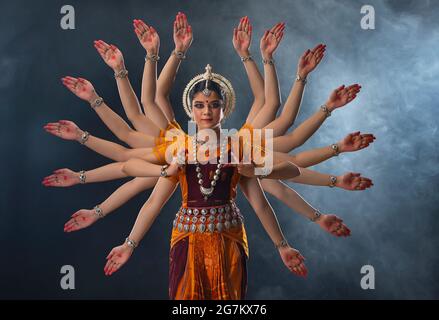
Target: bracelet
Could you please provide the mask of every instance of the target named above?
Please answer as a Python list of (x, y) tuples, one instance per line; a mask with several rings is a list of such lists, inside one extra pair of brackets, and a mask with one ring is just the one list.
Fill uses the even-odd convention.
[(154, 61), (152, 62), (156, 62), (161, 58), (157, 55), (153, 54), (154, 55), (148, 55), (148, 53), (145, 57), (145, 62), (149, 60)]
[(253, 57), (250, 55), (246, 57), (240, 57), (242, 62), (246, 62), (247, 61), (253, 60)]
[(126, 78), (128, 74), (128, 70), (124, 69), (121, 70), (114, 73), (115, 78)]
[(105, 217), (105, 216), (102, 209), (101, 209), (99, 205), (96, 205), (94, 208), (94, 210), (95, 214), (99, 217), (97, 218), (101, 218)]
[(103, 103), (103, 98), (101, 97), (96, 98), (93, 102), (90, 103), (92, 108), (94, 109), (99, 106)]
[(334, 151), (334, 155), (337, 156), (340, 154), (339, 149), (339, 148), (338, 144), (333, 144), (330, 146)]
[(300, 81), (304, 86), (307, 82), (306, 76), (305, 78), (302, 78), (298, 73), (296, 76), (296, 81)]
[(311, 220), (309, 221), (316, 222), (318, 220), (319, 220), (322, 215), (320, 211), (319, 210), (315, 210), (314, 215), (312, 218), (308, 218)]
[(261, 174), (257, 176), (259, 179), (263, 179), (267, 177), (271, 172), (269, 168), (261, 168), (263, 169), (258, 169), (262, 171), (262, 174)]
[(274, 65), (275, 61), (273, 58), (271, 59), (264, 59), (262, 60), (263, 64), (267, 64)]
[(168, 165), (163, 165), (161, 168), (160, 177), (168, 177), (168, 175), (166, 171), (166, 169), (170, 166)]
[(88, 140), (90, 135), (89, 132), (85, 131), (82, 133), (79, 143), (80, 141), (80, 144), (84, 145)]
[(283, 247), (287, 247), (289, 246), (287, 240), (284, 239), (282, 240), (277, 244), (275, 244), (275, 248), (278, 249)]
[(335, 187), (335, 185), (337, 181), (337, 177), (333, 176), (331, 176), (330, 179), (330, 183), (329, 187), (331, 188)]
[(179, 51), (173, 50), (172, 53), (173, 54), (179, 59), (182, 60), (186, 59), (186, 56), (184, 52), (183, 51)]
[(331, 116), (331, 112), (328, 107), (324, 104), (325, 105), (323, 105), (320, 107), (322, 111), (326, 113), (326, 117), (327, 117)]
[(133, 249), (135, 249), (138, 245), (135, 241), (128, 238), (128, 237), (125, 239), (125, 243), (127, 243), (127, 245)]
[(86, 182), (86, 177), (85, 170), (81, 170), (79, 173), (79, 180), (81, 184), (85, 184)]

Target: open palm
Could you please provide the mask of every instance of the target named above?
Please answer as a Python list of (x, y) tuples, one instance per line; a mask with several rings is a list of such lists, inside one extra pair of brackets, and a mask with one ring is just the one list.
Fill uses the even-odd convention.
[(53, 174), (44, 178), (42, 184), (47, 187), (69, 187), (74, 185), (79, 184), (79, 174), (67, 168), (63, 168), (65, 169), (59, 169), (54, 171)]
[(101, 40), (96, 40), (98, 41), (94, 41), (94, 46), (98, 52), (101, 57), (108, 66), (114, 70), (120, 69), (124, 65), (124, 61), (122, 53), (115, 45), (110, 45), (105, 42)]
[(179, 12), (176, 17), (174, 23), (173, 36), (176, 50), (182, 52), (186, 52), (190, 46), (193, 40), (192, 27), (188, 23), (187, 18), (185, 14)]
[(94, 210), (85, 209), (81, 209), (74, 213), (69, 220), (65, 223), (64, 228), (64, 232), (71, 232), (80, 230), (90, 226), (98, 220), (98, 216), (96, 215)]
[(152, 53), (157, 54), (160, 44), (160, 40), (158, 34), (155, 29), (151, 26), (146, 25), (142, 20), (134, 20), (133, 24), (135, 29), (134, 30), (141, 44), (148, 53)]
[(49, 123), (44, 126), (44, 129), (49, 133), (56, 136), (66, 140), (77, 140), (81, 137), (82, 132), (79, 128), (74, 122), (66, 120), (60, 120), (57, 122), (53, 123)]
[(90, 102), (97, 98), (97, 95), (93, 86), (89, 81), (83, 78), (76, 78), (69, 76), (67, 76), (61, 79), (63, 84), (73, 93), (78, 97), (83, 100)]

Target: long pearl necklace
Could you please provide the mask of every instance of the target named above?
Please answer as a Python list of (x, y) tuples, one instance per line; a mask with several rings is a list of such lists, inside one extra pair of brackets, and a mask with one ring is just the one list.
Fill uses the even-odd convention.
[(197, 160), (197, 141), (196, 137), (192, 140), (193, 146), (193, 154), (195, 161), (197, 175), (200, 191), (204, 197), (205, 202), (212, 195), (217, 182), (219, 179), (221, 173), (221, 169), (224, 163), (226, 162), (224, 158), (226, 154), (227, 143), (227, 139), (223, 140), (220, 147), (220, 157), (219, 162), (217, 165), (213, 179), (210, 183), (210, 187), (208, 188), (203, 187), (203, 175), (201, 172), (200, 164)]

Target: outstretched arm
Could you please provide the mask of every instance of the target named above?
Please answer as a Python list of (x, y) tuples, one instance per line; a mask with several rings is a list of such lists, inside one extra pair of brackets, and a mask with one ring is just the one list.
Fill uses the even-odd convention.
[(163, 207), (175, 190), (177, 185), (175, 180), (160, 178), (157, 183), (149, 198), (145, 203), (140, 211), (130, 234), (125, 242), (121, 245), (112, 249), (107, 258), (107, 262), (104, 268), (105, 275), (111, 275), (122, 267), (128, 260), (132, 254), (134, 249), (140, 242), (150, 228)]
[(162, 70), (158, 79), (157, 83), (156, 102), (169, 122), (173, 121), (175, 118), (172, 106), (170, 100), (170, 93), (173, 85), (180, 65), (183, 59), (185, 59), (185, 55), (191, 44), (193, 39), (192, 29), (188, 22), (185, 14), (179, 12), (176, 17), (173, 28), (173, 37), (175, 45), (175, 49), (170, 56)]
[(241, 18), (239, 25), (234, 29), (232, 42), (235, 50), (242, 60), (250, 85), (254, 98), (251, 108), (246, 120), (246, 123), (252, 123), (255, 117), (261, 109), (265, 102), (264, 91), (264, 81), (259, 71), (257, 66), (252, 57), (250, 51), (252, 32), (252, 24), (251, 26), (248, 16)]
[(71, 232), (80, 230), (90, 226), (96, 222), (101, 218), (105, 217), (124, 204), (141, 192), (151, 188), (157, 183), (158, 178), (154, 178), (135, 178), (125, 183), (112, 193), (109, 197), (99, 204), (93, 209), (81, 209), (75, 212), (68, 221), (64, 224), (64, 232)]
[(241, 177), (240, 182), (240, 186), (245, 196), (248, 200), (258, 217), (266, 231), (278, 250), (285, 265), (290, 271), (295, 273), (298, 275), (306, 276), (307, 272), (302, 255), (296, 250), (290, 247), (287, 243), (279, 225), (276, 216), (267, 200), (257, 179), (253, 178)]
[(142, 81), (141, 97), (141, 101), (147, 116), (162, 130), (166, 129), (168, 122), (166, 117), (155, 101), (157, 74), (157, 64), (159, 51), (160, 41), (159, 37), (155, 29), (151, 26), (146, 25), (142, 20), (134, 20), (134, 24), (135, 32), (141, 44), (146, 51), (145, 63)]

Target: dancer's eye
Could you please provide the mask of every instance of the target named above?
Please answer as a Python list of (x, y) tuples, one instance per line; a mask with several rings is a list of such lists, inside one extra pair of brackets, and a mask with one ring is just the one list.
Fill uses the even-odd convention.
[(215, 102), (214, 102), (211, 104), (212, 108), (216, 109), (220, 107), (221, 106), (221, 102), (217, 101)]
[(194, 107), (199, 109), (203, 109), (204, 108), (204, 104), (200, 103), (196, 103), (195, 105), (194, 103)]

